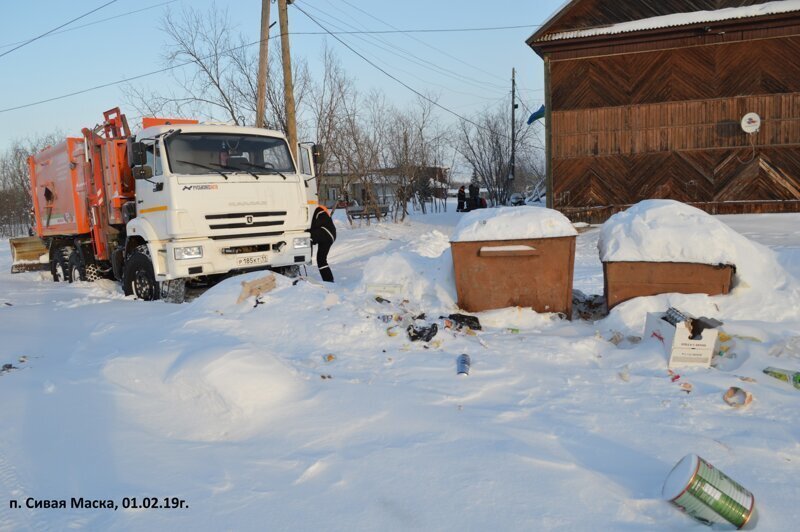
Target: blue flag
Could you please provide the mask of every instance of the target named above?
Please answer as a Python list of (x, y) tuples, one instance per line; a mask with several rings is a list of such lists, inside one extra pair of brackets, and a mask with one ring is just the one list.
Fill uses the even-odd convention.
[(527, 124), (530, 125), (537, 120), (545, 117), (545, 107), (543, 104), (538, 110), (531, 115), (527, 121)]

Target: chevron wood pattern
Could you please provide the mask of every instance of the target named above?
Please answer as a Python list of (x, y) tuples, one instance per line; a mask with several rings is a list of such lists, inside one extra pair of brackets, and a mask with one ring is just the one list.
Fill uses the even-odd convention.
[[(606, 208), (605, 214), (590, 221), (601, 221), (615, 211), (642, 200), (656, 198), (670, 198), (704, 207), (706, 203), (717, 212), (722, 204), (734, 202), (741, 207), (735, 212), (770, 212), (767, 205), (776, 202), (800, 208), (800, 148), (769, 148), (759, 150), (753, 159), (751, 149), (707, 150), (656, 153), (622, 156), (588, 157), (556, 160), (553, 167), (555, 208), (567, 213)], [(779, 213), (787, 210), (784, 206), (776, 208)]]
[(559, 61), (553, 61), (551, 69), (552, 105), (554, 111), (569, 110), (637, 104), (692, 100), (749, 95), (800, 92), (800, 61), (789, 59), (800, 57), (800, 35), (753, 42), (734, 42), (710, 46), (698, 46), (666, 50)]

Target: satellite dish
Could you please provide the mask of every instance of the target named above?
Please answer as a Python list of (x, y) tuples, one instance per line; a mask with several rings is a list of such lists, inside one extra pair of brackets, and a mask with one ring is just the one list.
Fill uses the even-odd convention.
[(761, 117), (756, 113), (752, 112), (745, 115), (742, 119), (741, 123), (741, 127), (744, 132), (748, 134), (752, 134), (756, 133), (760, 130), (761, 124)]

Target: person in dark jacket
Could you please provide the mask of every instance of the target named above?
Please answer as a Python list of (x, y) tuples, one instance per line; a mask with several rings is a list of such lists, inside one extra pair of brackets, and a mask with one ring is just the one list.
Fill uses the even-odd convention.
[(465, 188), (463, 185), (458, 189), (457, 198), (458, 202), (457, 207), (457, 212), (462, 212), (466, 211), (466, 195)]
[(480, 205), (479, 200), (479, 192), (480, 190), (478, 185), (472, 182), (469, 186), (469, 208), (470, 210), (479, 208)]
[(323, 281), (328, 282), (334, 282), (334, 278), (327, 261), (327, 255), (332, 245), (336, 238), (336, 229), (332, 219), (330, 213), (326, 207), (319, 205), (315, 210), (313, 214), (310, 230), (311, 240), (312, 244), (318, 246), (317, 253), (317, 264)]

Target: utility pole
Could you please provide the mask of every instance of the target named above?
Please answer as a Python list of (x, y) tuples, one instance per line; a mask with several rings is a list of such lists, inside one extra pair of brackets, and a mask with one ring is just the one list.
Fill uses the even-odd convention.
[(515, 179), (515, 165), (516, 143), (516, 127), (515, 112), (517, 107), (515, 93), (516, 89), (515, 76), (515, 69), (512, 67), (512, 77), (511, 120), (511, 150), (510, 163), (509, 180)]
[(262, 0), (261, 27), (261, 37), (259, 55), (259, 64), (257, 93), (256, 127), (261, 128), (266, 127), (265, 111), (266, 101), (266, 85), (268, 73), (268, 49), (270, 10), (270, 0)]
[(287, 4), (291, 4), (293, 0), (278, 0), (278, 9), (281, 34), (282, 61), (284, 84), (284, 95), (287, 123), (287, 132), (288, 140), (291, 151), (295, 157), (295, 160), (299, 160), (297, 132), (296, 126), (295, 103), (293, 89), (292, 69), (291, 65), (288, 24)]

